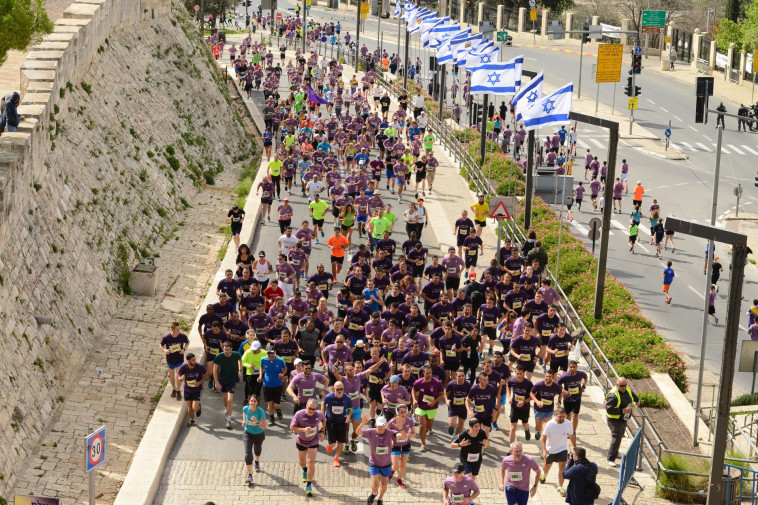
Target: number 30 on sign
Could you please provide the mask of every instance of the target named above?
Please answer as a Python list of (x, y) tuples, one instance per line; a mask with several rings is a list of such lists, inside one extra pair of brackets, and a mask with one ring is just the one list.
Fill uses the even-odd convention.
[(105, 461), (106, 451), (106, 427), (103, 426), (93, 433), (87, 436), (86, 441), (86, 470), (88, 473), (96, 468)]

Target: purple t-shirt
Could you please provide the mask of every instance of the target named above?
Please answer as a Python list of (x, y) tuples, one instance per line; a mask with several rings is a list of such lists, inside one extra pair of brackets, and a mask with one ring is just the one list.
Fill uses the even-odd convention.
[(275, 270), (281, 283), (292, 284), (294, 283), (294, 277), (297, 272), (290, 263), (287, 262), (283, 263), (277, 263), (275, 266)]
[(535, 403), (535, 411), (545, 413), (553, 412), (555, 405), (555, 396), (562, 394), (562, 387), (554, 382), (548, 387), (544, 381), (540, 381), (533, 386), (532, 390), (537, 400), (542, 402), (544, 406), (540, 407)]
[(381, 390), (382, 395), (386, 400), (385, 408), (387, 408), (394, 411), (398, 405), (402, 400), (406, 400), (410, 402), (411, 398), (410, 394), (406, 389), (402, 387), (392, 390), (390, 385), (386, 384)]
[(432, 410), (438, 407), (437, 397), (443, 392), (443, 387), (441, 382), (437, 379), (433, 377), (429, 382), (425, 382), (425, 378), (422, 377), (414, 382), (413, 388), (417, 393), (417, 406), (423, 410)]
[(465, 418), (467, 415), (465, 400), (471, 390), (471, 384), (467, 381), (464, 380), (464, 384), (458, 384), (457, 380), (448, 382), (446, 388), (448, 403), (448, 412), (449, 416), (455, 416)]
[(306, 403), (309, 399), (317, 397), (316, 387), (318, 383), (324, 381), (324, 375), (315, 372), (311, 372), (307, 377), (304, 373), (297, 374), (293, 379), (291, 383), (298, 393), (298, 401), (302, 404)]
[(523, 454), (520, 461), (516, 462), (514, 456), (512, 455), (503, 459), (500, 467), (506, 471), (506, 486), (511, 486), (523, 491), (529, 491), (530, 487), (530, 475), (531, 471), (539, 471), (539, 465), (531, 458)]
[(563, 399), (566, 401), (570, 400), (575, 402), (580, 400), (582, 393), (581, 389), (583, 381), (587, 379), (587, 374), (582, 371), (577, 371), (575, 375), (571, 376), (570, 372), (566, 372), (558, 379), (558, 383), (566, 390), (570, 393), (570, 397)]
[(539, 338), (530, 338), (527, 340), (522, 336), (521, 336), (511, 340), (511, 349), (513, 349), (516, 354), (523, 355), (523, 360), (518, 361), (521, 363), (527, 365), (534, 360), (537, 355), (537, 349), (540, 347), (541, 343)]
[[(524, 378), (523, 382), (518, 382), (515, 376), (509, 379), (507, 383), (508, 387), (513, 391), (512, 408), (526, 408), (527, 410), (531, 401), (530, 394), (534, 384), (528, 379)], [(524, 406), (520, 407), (517, 407), (517, 404), (522, 401), (524, 402)]]
[(485, 388), (481, 388), (478, 383), (472, 386), (467, 396), (471, 400), (472, 408), (475, 417), (482, 420), (486, 420), (491, 419), (494, 402), (497, 396), (497, 387), (490, 383), (489, 382)]
[(190, 368), (189, 364), (185, 363), (179, 369), (178, 376), (184, 376), (184, 388), (185, 392), (199, 392), (202, 388), (201, 379), (207, 372), (206, 367), (200, 364), (196, 364), (193, 368)]
[(360, 393), (362, 386), (362, 382), (367, 375), (367, 372), (362, 372), (354, 375), (353, 379), (349, 379), (346, 375), (342, 375), (341, 381), (344, 386), (344, 394), (349, 396), (352, 402), (352, 406), (355, 408), (360, 406)]
[(453, 278), (460, 278), (460, 274), (465, 265), (464, 261), (457, 255), (452, 258), (446, 256), (441, 262), (442, 266), (444, 267), (448, 277)]
[(444, 482), (444, 486), (449, 492), (449, 504), (458, 504), (463, 502), (463, 499), (471, 496), (475, 493), (479, 491), (479, 488), (475, 481), (470, 477), (464, 475), (459, 483), (456, 481), (454, 476), (447, 477)]
[(393, 429), (385, 429), (384, 433), (380, 434), (377, 428), (364, 428), (362, 431), (362, 437), (369, 443), (369, 462), (370, 466), (383, 467), (387, 467), (391, 465), (391, 450), (396, 433)]
[(571, 344), (573, 340), (570, 334), (565, 333), (563, 339), (556, 334), (553, 334), (548, 341), (548, 348), (552, 350), (558, 350), (551, 358), (551, 362), (558, 363), (565, 363), (568, 359)]
[(290, 423), (290, 427), (309, 428), (305, 433), (298, 432), (296, 440), (301, 445), (307, 447), (317, 447), (319, 443), (319, 423), (325, 423), (326, 419), (322, 411), (316, 410), (313, 414), (309, 414), (306, 409), (296, 412)]
[(332, 371), (335, 365), (339, 360), (340, 364), (339, 370), (342, 372), (345, 363), (353, 361), (351, 349), (345, 344), (341, 349), (335, 344), (330, 344), (323, 349), (323, 354), (328, 358), (328, 370)]
[(305, 250), (301, 247), (300, 249), (295, 248), (290, 250), (289, 255), (289, 262), (292, 266), (296, 273), (301, 273), (304, 267), (304, 264), (308, 257), (308, 255)]
[(575, 189), (576, 200), (582, 200), (585, 190), (586, 189), (582, 186), (577, 186)]
[[(410, 444), (410, 439), (408, 435), (415, 424), (412, 418), (406, 417), (404, 422), (400, 425), (400, 417), (396, 416), (388, 422), (388, 428), (397, 432), (393, 441), (393, 448), (404, 446)], [(404, 437), (400, 432), (405, 430), (406, 434)]]
[(169, 349), (171, 352), (165, 356), (168, 365), (178, 365), (184, 362), (184, 355), (180, 352), (184, 346), (189, 344), (189, 338), (183, 333), (181, 333), (175, 337), (169, 333), (162, 338), (160, 345), (165, 348)]

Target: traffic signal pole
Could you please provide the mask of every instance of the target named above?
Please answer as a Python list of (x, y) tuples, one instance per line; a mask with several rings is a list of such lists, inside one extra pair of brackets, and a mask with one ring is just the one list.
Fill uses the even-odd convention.
[[(634, 118), (634, 109), (630, 108), (629, 132), (630, 136), (632, 133)], [(632, 94), (634, 95), (636, 89), (635, 84), (635, 78), (634, 67), (632, 67), (632, 77), (631, 84)]]

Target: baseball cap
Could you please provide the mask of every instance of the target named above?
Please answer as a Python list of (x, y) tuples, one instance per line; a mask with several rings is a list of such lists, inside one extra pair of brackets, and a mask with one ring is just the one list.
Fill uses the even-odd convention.
[(267, 354), (275, 354), (275, 350), (273, 348), (269, 348), (271, 349), (268, 349)]
[(293, 363), (295, 366), (299, 364), (303, 363), (302, 359), (298, 358), (296, 358)]
[(259, 341), (254, 341), (256, 342), (253, 342), (252, 346), (251, 346), (253, 350), (259, 350), (261, 347), (261, 345)]
[(453, 465), (453, 473), (462, 473), (465, 471), (465, 467), (463, 463), (457, 463)]
[(380, 416), (376, 418), (376, 425), (377, 427), (382, 426), (386, 426), (387, 424), (387, 420), (384, 416)]
[(289, 201), (291, 200), (287, 197), (286, 197), (282, 200), (285, 201)]
[(365, 345), (365, 344), (363, 340), (360, 340), (356, 342), (356, 347), (361, 347), (362, 349)]
[(390, 377), (390, 383), (399, 383), (400, 379), (399, 376), (395, 375), (394, 375)]

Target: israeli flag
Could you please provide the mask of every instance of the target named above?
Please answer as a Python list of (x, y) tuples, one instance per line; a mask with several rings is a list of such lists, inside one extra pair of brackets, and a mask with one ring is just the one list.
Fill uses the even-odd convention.
[(461, 51), (468, 52), (469, 49), (475, 46), (480, 42), (482, 38), (482, 34), (475, 34), (477, 35), (472, 35), (464, 39), (457, 41), (451, 43), (451, 52), (457, 65), (458, 64), (461, 64), (466, 62), (461, 60)]
[(395, 6), (395, 10), (392, 17), (397, 18), (400, 16), (401, 10), (401, 4), (400, 0), (397, 0)]
[(468, 28), (467, 30), (459, 34), (452, 37), (444, 42), (438, 47), (437, 52), (438, 63), (444, 63), (453, 61), (452, 44), (457, 43), (457, 41), (462, 40), (466, 38), (471, 34)]
[(535, 78), (534, 78), (515, 95), (511, 101), (516, 111), (516, 121), (520, 122), (522, 118), (521, 111), (528, 108), (542, 98), (543, 78), (543, 71), (540, 71)]
[(433, 18), (436, 16), (436, 13), (429, 13), (417, 16), (414, 20), (409, 23), (408, 29), (409, 33), (415, 33), (419, 31), (421, 26), (421, 23), (425, 20)]
[(409, 23), (412, 18), (419, 9), (418, 7), (412, 4), (410, 4), (410, 9), (408, 3), (406, 3), (405, 13), (403, 15), (404, 20), (408, 23)]
[(523, 56), (520, 56), (508, 62), (491, 63), (478, 66), (472, 73), (471, 80), (471, 95), (494, 94), (514, 94), (519, 86), (521, 77), (521, 68), (523, 64)]
[(572, 106), (573, 88), (573, 83), (569, 83), (548, 96), (541, 99), (536, 102), (530, 107), (522, 110), (522, 117), (524, 129), (528, 131), (555, 124), (566, 124), (569, 120), (569, 115)]
[(429, 47), (430, 35), (431, 35), (430, 30), (435, 27), (442, 26), (450, 21), (449, 17), (444, 18), (436, 18), (433, 20), (426, 20), (422, 22), (420, 26), (420, 30), (421, 34), (420, 39), (423, 44), (423, 47)]
[(429, 30), (429, 44), (428, 44), (430, 48), (437, 48), (449, 35), (454, 34), (461, 31), (459, 24), (447, 25), (443, 25), (435, 26)]
[(466, 55), (465, 62), (465, 66), (468, 70), (473, 71), (479, 66), (483, 64), (498, 62), (498, 54), (499, 48), (490, 42), (484, 48), (476, 51), (470, 51), (468, 55)]

